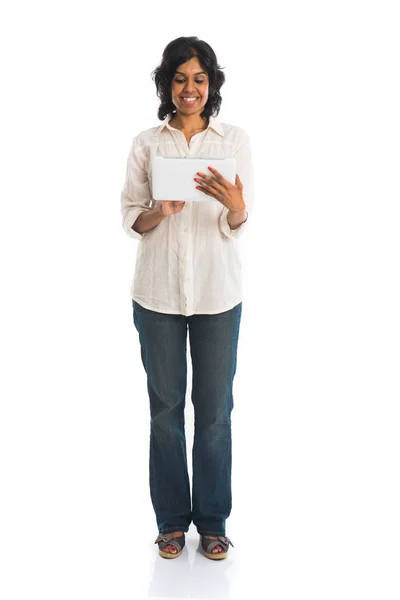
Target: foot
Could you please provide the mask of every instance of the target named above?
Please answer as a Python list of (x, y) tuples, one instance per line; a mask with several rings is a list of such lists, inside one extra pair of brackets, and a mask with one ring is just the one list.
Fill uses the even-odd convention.
[[(174, 547), (175, 546), (169, 545), (165, 547), (163, 551), (168, 553), (175, 554), (177, 551), (178, 550)], [(182, 530), (177, 532), (170, 533), (167, 535), (170, 535), (174, 538), (179, 537), (183, 534)]]
[[(212, 549), (212, 553), (224, 552), (222, 551), (224, 551), (222, 547), (219, 545), (218, 545)], [(215, 536), (203, 536), (204, 538), (209, 539), (217, 540), (219, 538)]]

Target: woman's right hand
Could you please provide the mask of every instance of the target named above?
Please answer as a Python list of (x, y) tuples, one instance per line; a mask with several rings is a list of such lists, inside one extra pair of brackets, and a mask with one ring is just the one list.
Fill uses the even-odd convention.
[(164, 216), (168, 216), (177, 213), (181, 212), (185, 204), (185, 201), (161, 201), (161, 209)]

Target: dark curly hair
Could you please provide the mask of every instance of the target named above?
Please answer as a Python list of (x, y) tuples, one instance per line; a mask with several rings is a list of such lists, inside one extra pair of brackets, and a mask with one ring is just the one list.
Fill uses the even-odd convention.
[(208, 100), (200, 117), (218, 116), (222, 99), (220, 93), (220, 89), (225, 81), (225, 75), (222, 71), (222, 67), (218, 64), (216, 54), (209, 44), (195, 36), (189, 37), (180, 37), (175, 39), (168, 44), (163, 51), (161, 63), (151, 74), (157, 89), (157, 95), (160, 99), (161, 103), (158, 109), (158, 117), (161, 121), (170, 113), (176, 112), (176, 108), (171, 99), (171, 82), (178, 67), (192, 58), (197, 57), (203, 69), (207, 72), (209, 80), (209, 91)]

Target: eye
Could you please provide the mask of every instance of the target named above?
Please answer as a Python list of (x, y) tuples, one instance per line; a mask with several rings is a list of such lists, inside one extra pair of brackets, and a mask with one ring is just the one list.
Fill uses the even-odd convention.
[[(175, 81), (178, 83), (182, 83), (185, 81), (182, 79), (180, 80), (176, 79)], [(195, 82), (199, 84), (204, 82), (204, 80), (195, 80)]]

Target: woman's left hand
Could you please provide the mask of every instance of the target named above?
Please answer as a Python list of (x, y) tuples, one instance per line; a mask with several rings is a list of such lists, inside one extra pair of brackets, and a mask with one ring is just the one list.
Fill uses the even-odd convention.
[(227, 208), (232, 212), (241, 212), (246, 209), (246, 206), (243, 197), (243, 185), (238, 174), (236, 174), (235, 185), (232, 184), (220, 174), (217, 170), (212, 167), (208, 167), (214, 177), (209, 176), (202, 173), (196, 173), (203, 179), (201, 180), (194, 178), (196, 182), (201, 183), (196, 188), (208, 195), (213, 197), (223, 204)]

